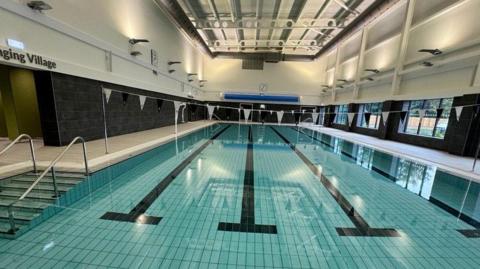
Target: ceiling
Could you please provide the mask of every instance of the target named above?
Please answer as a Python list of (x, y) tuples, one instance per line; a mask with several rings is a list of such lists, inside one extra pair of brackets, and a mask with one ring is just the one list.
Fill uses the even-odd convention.
[(377, 0), (177, 0), (179, 5), (210, 51), (217, 55), (258, 54), (279, 54), (285, 56), (306, 56), (311, 57), (315, 55), (326, 45), (347, 28), (351, 28), (355, 23), (357, 18), (362, 16)]

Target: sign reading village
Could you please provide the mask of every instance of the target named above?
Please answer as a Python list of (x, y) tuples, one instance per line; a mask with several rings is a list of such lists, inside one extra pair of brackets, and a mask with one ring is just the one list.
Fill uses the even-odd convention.
[(41, 66), (49, 69), (50, 70), (58, 68), (56, 62), (49, 60), (45, 59), (41, 56), (34, 54), (26, 52), (18, 52), (11, 49), (6, 49), (0, 48), (0, 59), (4, 59), (6, 61), (13, 62), (17, 62), (23, 64), (31, 64)]

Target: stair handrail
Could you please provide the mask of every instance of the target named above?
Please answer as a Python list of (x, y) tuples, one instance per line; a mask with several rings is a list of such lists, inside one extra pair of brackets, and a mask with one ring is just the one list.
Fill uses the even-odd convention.
[(21, 134), (14, 140), (10, 143), (3, 149), (0, 151), (0, 155), (4, 154), (6, 152), (22, 139), (25, 138), (29, 140), (29, 144), (30, 148), (31, 156), (33, 164), (33, 169), (35, 173), (37, 172), (36, 159), (33, 142), (33, 140), (31, 136), (27, 134)]
[(33, 189), (45, 176), (51, 169), (52, 172), (52, 177), (54, 188), (54, 198), (58, 197), (58, 188), (57, 190), (55, 171), (54, 167), (57, 163), (74, 144), (79, 140), (82, 142), (83, 155), (85, 168), (85, 175), (88, 176), (89, 174), (88, 162), (87, 158), (86, 143), (82, 137), (78, 136), (73, 139), (63, 151), (59, 154), (57, 156), (32, 184), (18, 199), (10, 204), (8, 209), (9, 219), (12, 234), (16, 231), (13, 213), (13, 206), (18, 202), (24, 199)]

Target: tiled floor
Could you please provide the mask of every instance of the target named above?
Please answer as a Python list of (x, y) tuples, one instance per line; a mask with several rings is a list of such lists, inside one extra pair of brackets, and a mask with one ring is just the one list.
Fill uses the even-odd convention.
[(455, 229), (471, 227), (423, 198), (360, 166), (290, 128), (278, 128), (278, 132), (296, 143), (296, 148), (304, 154), (372, 226), (376, 228), (393, 227), (401, 233), (401, 237), (362, 237), (339, 236), (335, 227), (355, 227), (349, 217), (319, 180), (291, 148), (287, 145), (268, 127), (256, 127), (253, 132), (254, 195), (255, 224), (276, 225), (279, 234), (218, 231), (218, 222), (239, 222), (245, 205), (242, 201), (247, 153), (248, 126), (236, 125), (228, 129), (189, 164), (148, 208), (147, 215), (163, 217), (159, 225), (148, 225), (99, 219), (105, 212), (111, 211), (128, 213), (153, 187), (206, 140), (194, 144), (180, 141), (180, 153), (175, 153), (175, 143), (170, 144), (157, 156), (126, 172), (101, 189), (53, 217), (14, 241), (0, 239), (0, 268), (476, 268), (480, 266), (479, 239), (465, 237)]
[[(103, 167), (140, 153), (173, 139), (175, 130), (174, 126), (167, 126), (160, 128), (112, 137), (108, 139), (109, 154), (105, 154), (105, 147), (103, 139), (91, 141), (87, 142), (87, 154), (91, 170), (97, 170)], [(23, 164), (30, 169), (32, 167), (30, 153), (28, 143), (21, 143), (16, 145), (6, 153), (0, 157), (0, 175), (5, 171), (9, 169), (9, 165), (15, 164), (19, 165)], [(76, 144), (67, 152), (62, 160), (57, 164), (58, 170), (81, 171), (83, 164), (83, 158), (81, 144)], [(40, 168), (48, 166), (49, 164), (65, 147), (58, 147), (44, 146), (41, 140), (36, 139), (34, 143), (38, 165)], [(178, 135), (183, 135), (215, 123), (208, 121), (196, 121), (178, 125)], [(1, 141), (0, 147), (8, 145), (7, 141)]]
[(306, 125), (304, 127), (337, 137), (358, 144), (363, 145), (397, 156), (399, 156), (436, 166), (444, 170), (453, 172), (461, 176), (475, 179), (480, 182), (480, 159), (475, 167), (475, 172), (472, 171), (473, 163), (473, 158), (454, 155), (441, 151), (393, 141), (380, 139), (373, 137), (355, 133), (342, 131), (337, 129), (318, 126)]

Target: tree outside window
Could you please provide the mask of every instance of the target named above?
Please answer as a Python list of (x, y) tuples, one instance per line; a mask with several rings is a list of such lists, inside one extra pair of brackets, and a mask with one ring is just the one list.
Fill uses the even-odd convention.
[[(401, 123), (400, 129), (403, 133), (438, 138), (443, 139), (446, 131), (453, 101), (453, 98), (444, 98), (440, 99), (419, 100), (409, 101), (405, 101), (403, 105), (403, 111), (409, 111), (403, 124)], [(425, 109), (425, 114), (423, 118), (420, 118), (419, 109)], [(437, 109), (444, 109), (437, 119)]]
[[(384, 105), (381, 103), (370, 103), (366, 104), (361, 104), (359, 107), (358, 115), (357, 120), (357, 126), (365, 128), (378, 129), (381, 118), (382, 106)], [(365, 113), (371, 113), (370, 118), (368, 124), (365, 118)]]

